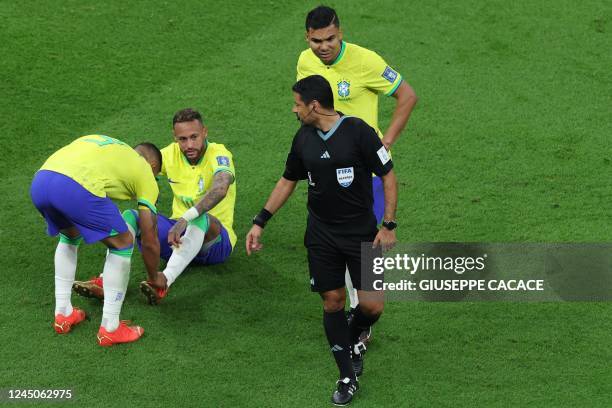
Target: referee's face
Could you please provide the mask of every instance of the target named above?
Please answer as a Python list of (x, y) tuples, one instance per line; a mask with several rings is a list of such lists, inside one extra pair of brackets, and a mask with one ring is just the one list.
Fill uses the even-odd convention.
[(330, 64), (334, 62), (341, 50), (342, 34), (339, 28), (332, 24), (324, 28), (317, 29), (309, 28), (306, 34), (306, 39), (311, 49), (320, 60), (325, 64)]
[(292, 110), (293, 113), (295, 113), (298, 120), (305, 124), (311, 124), (315, 118), (311, 114), (314, 109), (314, 101), (310, 104), (311, 106), (306, 105), (303, 101), (300, 94), (293, 92), (294, 96), (294, 104)]
[(189, 161), (196, 162), (203, 156), (204, 145), (207, 134), (207, 129), (197, 120), (186, 122), (179, 122), (174, 125), (173, 131), (175, 140), (178, 144), (182, 153), (186, 156)]

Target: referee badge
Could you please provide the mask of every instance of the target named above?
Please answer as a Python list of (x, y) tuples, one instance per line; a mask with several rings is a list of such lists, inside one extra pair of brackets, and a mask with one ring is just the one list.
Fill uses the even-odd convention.
[(344, 168), (336, 169), (338, 183), (343, 187), (349, 187), (352, 183), (354, 179), (354, 171), (353, 167), (347, 167), (349, 168)]

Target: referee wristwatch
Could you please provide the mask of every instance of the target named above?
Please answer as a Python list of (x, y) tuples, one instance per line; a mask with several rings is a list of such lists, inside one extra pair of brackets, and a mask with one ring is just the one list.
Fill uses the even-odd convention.
[(397, 228), (397, 223), (394, 221), (383, 221), (382, 224), (383, 227), (390, 231), (395, 230), (393, 229)]

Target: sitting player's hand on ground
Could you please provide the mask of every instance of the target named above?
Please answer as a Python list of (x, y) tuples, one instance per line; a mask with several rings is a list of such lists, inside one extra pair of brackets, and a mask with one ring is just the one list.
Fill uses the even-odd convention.
[(382, 251), (386, 251), (393, 248), (397, 242), (396, 235), (395, 231), (386, 229), (387, 228), (382, 227), (377, 234), (373, 243), (373, 248), (377, 248), (380, 244), (382, 247)]
[(172, 228), (168, 231), (168, 243), (172, 246), (179, 247), (181, 243), (181, 236), (187, 227), (188, 223), (185, 219), (179, 218)]
[(253, 225), (246, 238), (246, 250), (248, 255), (251, 255), (251, 253), (261, 250), (263, 246), (260, 241), (263, 230), (259, 225)]

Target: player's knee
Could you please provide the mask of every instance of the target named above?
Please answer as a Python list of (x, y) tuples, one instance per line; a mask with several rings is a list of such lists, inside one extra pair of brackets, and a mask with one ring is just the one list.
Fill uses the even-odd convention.
[(332, 313), (339, 311), (344, 309), (345, 303), (345, 296), (343, 292), (337, 291), (327, 291), (320, 295), (323, 297), (323, 305), (325, 312)]
[(360, 307), (363, 313), (369, 316), (379, 316), (383, 313), (384, 307), (384, 303), (380, 301), (371, 301), (361, 302), (360, 300)]
[(130, 230), (135, 236), (135, 237), (139, 235), (138, 218), (138, 213), (136, 210), (130, 209), (131, 210), (127, 210), (123, 211), (122, 216), (128, 226)]
[(76, 247), (80, 246), (81, 242), (83, 241), (83, 237), (81, 235), (77, 235), (72, 237), (63, 233), (58, 234), (60, 235), (59, 242), (64, 244), (71, 245)]
[(105, 242), (110, 249), (121, 249), (131, 247), (133, 246), (133, 239), (132, 234), (128, 231), (109, 238)]

